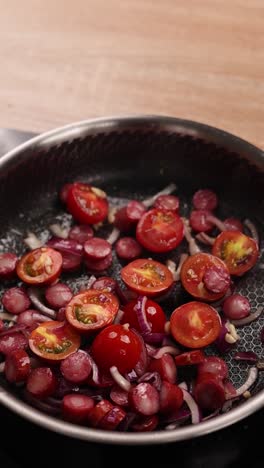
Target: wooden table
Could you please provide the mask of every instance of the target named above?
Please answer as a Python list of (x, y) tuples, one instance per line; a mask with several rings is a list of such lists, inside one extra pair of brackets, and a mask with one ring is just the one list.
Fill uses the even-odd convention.
[(41, 0), (0, 0), (0, 55), (1, 61), (0, 84), (0, 126), (37, 131), (43, 131), (72, 122), (92, 117), (120, 114), (164, 114), (191, 119), (214, 125), (236, 134), (264, 148), (264, 32), (264, 0)]

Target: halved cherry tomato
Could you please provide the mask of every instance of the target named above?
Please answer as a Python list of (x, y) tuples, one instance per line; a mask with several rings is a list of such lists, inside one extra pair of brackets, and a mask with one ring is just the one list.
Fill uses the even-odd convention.
[[(208, 301), (215, 301), (224, 296), (230, 284), (230, 275), (227, 267), (225, 263), (214, 255), (203, 253), (198, 253), (188, 257), (184, 263), (181, 270), (181, 281), (183, 286), (189, 294), (196, 298)], [(205, 275), (208, 273), (216, 276), (215, 281), (215, 291), (219, 288), (220, 292), (215, 292), (207, 288), (205, 280)]]
[(29, 346), (32, 351), (39, 356), (45, 359), (57, 361), (65, 358), (76, 351), (80, 346), (80, 337), (72, 327), (66, 322), (52, 321), (42, 322), (36, 329), (31, 332), (29, 339)]
[(173, 276), (169, 269), (164, 265), (156, 261), (148, 259), (138, 259), (131, 262), (123, 268), (122, 268), (120, 273), (122, 279), (127, 286), (134, 291), (135, 291), (147, 296), (155, 296), (169, 289), (173, 282)]
[(116, 366), (121, 373), (123, 373), (131, 371), (139, 361), (142, 349), (142, 342), (135, 332), (119, 324), (115, 324), (107, 327), (100, 331), (93, 341), (91, 349), (91, 353), (100, 370), (108, 372), (112, 366)]
[(140, 244), (147, 249), (153, 252), (167, 252), (173, 249), (179, 245), (183, 238), (184, 229), (183, 227), (183, 223), (179, 215), (172, 211), (166, 210), (153, 209), (146, 212), (141, 218), (137, 225), (136, 234), (137, 239)]
[(206, 346), (216, 340), (219, 335), (221, 328), (221, 320), (216, 310), (212, 307), (205, 303), (193, 301), (182, 305), (174, 310), (170, 319), (170, 327), (171, 333), (175, 340), (182, 345), (188, 348), (201, 348)]
[(185, 352), (177, 356), (175, 356), (175, 362), (176, 366), (180, 366), (191, 365), (201, 364), (205, 359), (205, 356), (202, 350), (194, 350), (193, 351)]
[(73, 327), (81, 332), (88, 332), (100, 329), (112, 323), (119, 308), (119, 303), (117, 298), (113, 294), (95, 290), (86, 290), (74, 296), (67, 306), (65, 314), (68, 321)]
[(238, 231), (224, 231), (218, 235), (213, 245), (212, 254), (222, 259), (225, 263), (231, 275), (235, 275), (239, 276), (242, 275), (253, 267), (257, 261), (259, 254), (259, 248), (255, 240)]
[(42, 247), (34, 250), (25, 254), (18, 262), (17, 267), (17, 274), (21, 280), (25, 282), (25, 283), (38, 285), (42, 284), (46, 284), (54, 282), (59, 276), (62, 268), (62, 257), (61, 253), (51, 248), (47, 247)]
[[(146, 318), (151, 327), (151, 331), (155, 333), (164, 333), (164, 328), (166, 321), (166, 316), (163, 310), (159, 304), (149, 299), (147, 299), (145, 307), (146, 314)], [(124, 313), (122, 316), (121, 321), (122, 324), (129, 323), (131, 327), (135, 328), (136, 330), (141, 331), (138, 321), (137, 316), (135, 309), (138, 300), (133, 300), (125, 305), (122, 309)]]
[(96, 224), (103, 221), (106, 217), (108, 212), (108, 202), (105, 193), (101, 190), (95, 187), (93, 187), (87, 184), (77, 182), (72, 184), (68, 191), (67, 200), (67, 209), (78, 222), (85, 224)]

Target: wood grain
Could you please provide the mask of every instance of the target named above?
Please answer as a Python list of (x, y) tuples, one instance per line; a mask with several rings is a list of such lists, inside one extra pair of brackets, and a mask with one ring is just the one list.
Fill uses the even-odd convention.
[(92, 117), (140, 113), (171, 115), (204, 122), (234, 133), (263, 148), (264, 144), (263, 124), (264, 120), (264, 0), (120, 0), (23, 0), (0, 0), (0, 55), (1, 61), (0, 84), (0, 101), (1, 105), (0, 126), (38, 131), (43, 131), (72, 122)]

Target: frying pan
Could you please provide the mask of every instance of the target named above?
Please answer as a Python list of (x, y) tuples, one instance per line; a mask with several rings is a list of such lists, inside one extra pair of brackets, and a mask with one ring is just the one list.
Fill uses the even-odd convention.
[[(103, 189), (109, 194), (110, 202), (121, 205), (131, 198), (142, 199), (157, 192), (171, 182), (175, 182), (182, 204), (182, 215), (189, 214), (191, 195), (195, 190), (206, 187), (216, 191), (220, 199), (219, 217), (224, 218), (232, 216), (251, 219), (256, 223), (261, 239), (263, 231), (263, 210), (264, 154), (260, 149), (237, 137), (221, 130), (199, 123), (166, 116), (131, 116), (89, 120), (72, 124), (35, 137), (11, 151), (0, 159), (0, 246), (3, 251), (14, 250), (22, 254), (25, 248), (22, 240), (29, 230), (39, 235), (54, 221), (65, 221), (65, 215), (58, 201), (58, 190), (65, 183), (75, 180), (86, 181)], [(33, 423), (68, 436), (89, 441), (113, 444), (153, 444), (173, 442), (196, 437), (224, 428), (244, 418), (264, 406), (264, 373), (260, 373), (251, 393), (252, 397), (241, 402), (228, 412), (196, 425), (183, 426), (173, 430), (147, 433), (132, 433), (108, 432), (74, 425), (43, 413), (24, 402), (21, 397), (19, 388), (15, 390), (0, 379), (0, 403)], [(237, 291), (248, 296), (253, 310), (264, 304), (263, 253), (261, 248), (260, 258), (254, 269), (239, 280)], [(263, 317), (239, 330), (240, 340), (236, 350), (252, 350), (263, 359), (263, 349), (259, 336), (264, 325)], [(225, 357), (233, 384), (238, 387), (245, 381), (248, 373), (248, 365), (235, 362), (231, 351)], [(169, 312), (186, 300), (179, 284), (164, 307)], [(87, 275), (84, 271), (78, 278), (69, 275), (64, 279), (76, 290), (87, 281)], [(120, 267), (116, 256), (109, 274), (117, 277)], [(176, 250), (170, 257), (177, 260), (181, 249)]]

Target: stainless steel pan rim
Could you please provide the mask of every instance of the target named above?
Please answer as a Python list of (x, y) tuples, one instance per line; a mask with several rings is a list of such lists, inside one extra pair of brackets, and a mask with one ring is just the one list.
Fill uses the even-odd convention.
[[(116, 116), (112, 117), (86, 120), (68, 125), (42, 134), (27, 141), (5, 155), (0, 159), (2, 168), (21, 153), (30, 148), (43, 147), (59, 144), (65, 140), (69, 141), (75, 138), (80, 138), (90, 134), (107, 133), (114, 131), (121, 131), (125, 129), (143, 129), (157, 131), (161, 130), (181, 133), (202, 138), (228, 148), (232, 151), (237, 151), (251, 159), (255, 164), (263, 168), (263, 153), (260, 149), (240, 138), (216, 128), (196, 122), (171, 117), (155, 115), (133, 115), (131, 116)], [(79, 439), (101, 443), (138, 445), (166, 443), (189, 439), (207, 434), (229, 426), (246, 417), (264, 406), (264, 390), (229, 412), (207, 421), (196, 425), (191, 425), (167, 431), (166, 430), (147, 433), (125, 433), (102, 431), (71, 424), (42, 413), (9, 393), (4, 389), (0, 387), (0, 403), (26, 419), (40, 426), (67, 436)]]

